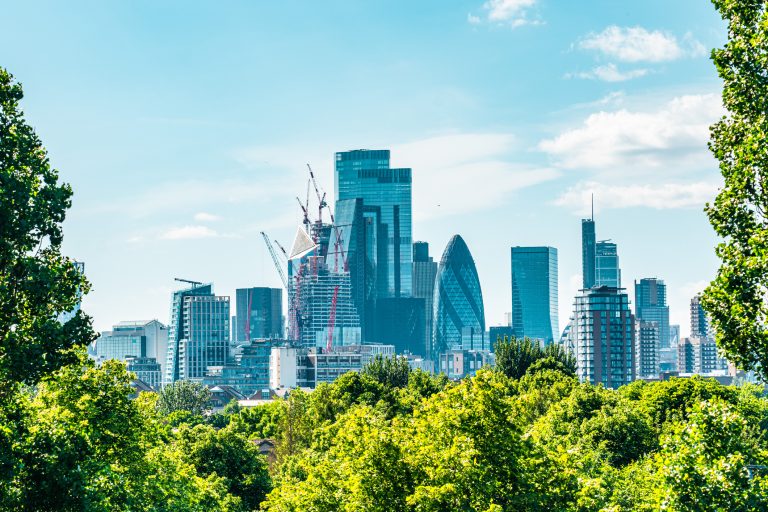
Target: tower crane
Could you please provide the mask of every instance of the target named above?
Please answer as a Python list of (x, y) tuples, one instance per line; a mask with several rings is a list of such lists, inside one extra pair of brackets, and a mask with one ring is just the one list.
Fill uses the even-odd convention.
[(317, 185), (315, 177), (312, 169), (309, 163), (306, 163), (307, 167), (309, 170), (311, 181), (317, 196), (318, 202), (318, 220), (322, 225), (322, 209), (328, 206), (325, 200), (326, 194), (324, 191), (321, 197), (320, 191)]
[(196, 281), (180, 278), (174, 278), (175, 281), (182, 282), (190, 284), (194, 287), (202, 286), (204, 284), (201, 282)]
[(269, 238), (266, 233), (262, 231), (261, 234), (266, 244), (276, 269), (285, 288), (288, 289), (288, 281), (284, 271), (279, 261), (276, 253), (271, 243)]

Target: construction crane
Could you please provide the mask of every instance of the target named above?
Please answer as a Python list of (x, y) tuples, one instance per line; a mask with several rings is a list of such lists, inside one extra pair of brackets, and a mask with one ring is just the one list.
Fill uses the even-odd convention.
[(318, 220), (321, 225), (322, 223), (322, 212), (323, 208), (328, 206), (325, 200), (326, 194), (324, 191), (321, 197), (320, 191), (317, 185), (315, 177), (310, 165), (307, 162), (307, 166), (309, 170), (311, 181), (317, 196), (318, 202)]
[(194, 287), (202, 286), (204, 284), (201, 282), (196, 281), (180, 278), (174, 278), (175, 281), (182, 282), (190, 284)]
[(336, 312), (337, 303), (339, 290), (339, 285), (335, 285), (334, 289), (329, 316), (328, 329), (327, 343), (326, 348), (326, 353), (330, 353), (332, 347), (333, 335), (335, 326)]
[(286, 260), (288, 259), (288, 255), (287, 252), (283, 246), (275, 239), (274, 241), (273, 239), (274, 244), (278, 247), (285, 258)]
[(271, 256), (276, 269), (285, 288), (288, 289), (288, 281), (286, 277), (285, 273), (279, 261), (276, 253), (271, 243), (269, 238), (266, 233), (262, 231), (261, 234), (263, 238)]

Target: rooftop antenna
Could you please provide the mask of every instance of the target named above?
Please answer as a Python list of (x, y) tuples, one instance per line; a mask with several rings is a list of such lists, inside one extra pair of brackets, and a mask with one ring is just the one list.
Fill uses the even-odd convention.
[(594, 193), (592, 193), (591, 196), (591, 219), (594, 223)]

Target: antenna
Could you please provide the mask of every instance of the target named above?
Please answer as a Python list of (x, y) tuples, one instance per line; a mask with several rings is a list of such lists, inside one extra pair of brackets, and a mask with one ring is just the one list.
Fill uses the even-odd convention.
[(591, 219), (594, 223), (594, 193), (592, 193), (591, 196)]

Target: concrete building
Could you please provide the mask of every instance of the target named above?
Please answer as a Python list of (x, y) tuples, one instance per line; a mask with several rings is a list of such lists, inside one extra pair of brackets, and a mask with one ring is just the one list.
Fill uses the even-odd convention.
[(282, 346), (272, 346), (270, 356), (270, 389), (277, 389), (285, 388), (286, 389), (314, 387), (314, 369), (308, 357), (309, 349), (284, 345)]
[(451, 350), (447, 352), (441, 353), (437, 363), (437, 371), (445, 374), (449, 379), (456, 380), (475, 375), (477, 371), (484, 366), (495, 366), (495, 358), (494, 354), (486, 350), (469, 350), (459, 349), (457, 350)]
[(168, 335), (168, 327), (157, 320), (144, 320), (140, 321), (123, 321), (113, 326), (113, 330), (102, 332), (93, 345), (91, 355), (98, 364), (109, 359), (125, 361), (129, 358), (153, 358), (160, 366), (162, 371), (167, 353)]

